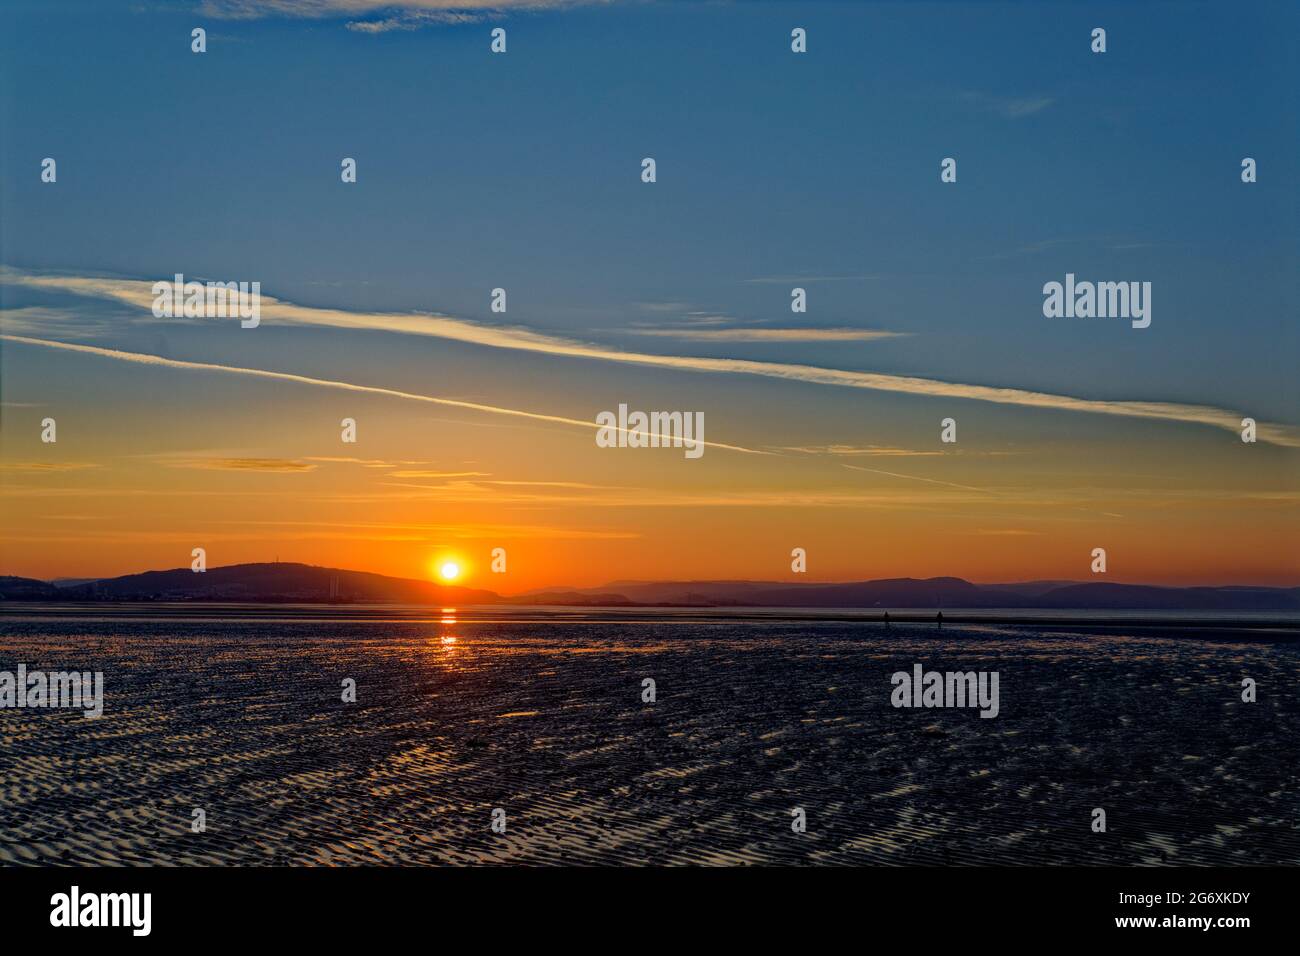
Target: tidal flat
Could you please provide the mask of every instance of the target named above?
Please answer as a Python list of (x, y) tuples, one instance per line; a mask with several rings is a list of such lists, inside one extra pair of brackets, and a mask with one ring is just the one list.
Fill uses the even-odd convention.
[[(549, 612), (535, 608), (515, 619), (446, 608), (357, 613), (327, 607), (245, 613), (139, 606), (107, 614), (6, 613), (0, 620), (0, 666), (104, 672), (104, 716), (54, 709), (0, 709), (0, 863), (7, 865), (710, 864), (829, 865), (1255, 865), (1300, 863), (1300, 645), (1293, 632), (1108, 627), (1094, 617), (1079, 632), (1027, 622), (949, 625), (803, 620)], [(930, 670), (998, 672), (1001, 704), (995, 720), (973, 709), (892, 707), (890, 675), (920, 665)], [(1242, 679), (1255, 680), (1257, 701), (1242, 701)], [(1093, 832), (1094, 808), (1105, 809), (1106, 832)], [(805, 811), (806, 833), (792, 830), (795, 808)], [(355, 681), (356, 703), (343, 701), (348, 680)], [(491, 827), (497, 809), (504, 811), (504, 833)]]

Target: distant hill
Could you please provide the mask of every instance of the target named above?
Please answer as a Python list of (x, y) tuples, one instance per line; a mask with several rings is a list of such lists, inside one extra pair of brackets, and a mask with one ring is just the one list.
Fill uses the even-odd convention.
[(1300, 589), (1233, 587), (1207, 587), (1173, 588), (1138, 585), (1087, 583), (1057, 588), (1039, 597), (1035, 606), (1049, 608), (1142, 609), (1165, 610), (1300, 610)]
[(212, 567), (200, 574), (188, 568), (146, 572), (61, 588), (45, 585), (52, 594), (18, 598), (0, 590), (9, 600), (118, 601), (158, 600), (163, 601), (314, 602), (340, 601), (345, 602), (436, 604), (499, 604), (502, 599), (494, 592), (463, 587), (439, 585), (427, 580), (396, 578), (372, 573), (318, 567), (304, 564), (279, 562)]
[(1202, 587), (1180, 588), (1093, 582), (1035, 581), (1016, 584), (978, 585), (956, 577), (882, 579), (862, 582), (797, 584), (772, 581), (619, 581), (597, 588), (548, 588), (506, 598), (491, 591), (296, 563), (259, 563), (212, 568), (199, 575), (187, 568), (148, 572), (57, 587), (50, 583), (19, 577), (0, 577), (0, 601), (220, 601), (257, 603), (318, 602), (424, 604), (447, 606), (486, 604), (578, 606), (774, 607), (790, 608), (1005, 609), (1221, 611), (1300, 612), (1300, 588), (1248, 587)]
[(674, 606), (704, 605), (708, 606), (755, 605), (759, 603), (751, 599), (754, 594), (783, 586), (781, 582), (721, 580), (716, 581), (664, 582), (630, 581), (615, 581), (595, 589), (567, 589), (579, 594), (587, 594), (593, 591), (619, 594), (627, 601), (639, 604)]
[(757, 603), (774, 606), (811, 607), (887, 607), (910, 608), (920, 607), (1015, 608), (1032, 606), (1032, 598), (1012, 593), (984, 588), (959, 578), (943, 577), (928, 579), (889, 579), (856, 583), (784, 587), (757, 592), (750, 597)]
[[(635, 604), (705, 606), (757, 606), (795, 608), (936, 608), (999, 609), (1300, 611), (1300, 588), (1246, 587), (1209, 587), (1175, 588), (1141, 585), (1047, 581), (978, 585), (953, 576), (924, 579), (904, 578), (829, 584), (796, 584), (785, 582), (705, 581), (665, 582), (618, 581), (593, 589), (566, 589), (566, 594), (582, 599), (595, 594), (623, 596)], [(573, 600), (548, 603), (580, 603)], [(528, 597), (529, 603), (543, 603)]]
[(507, 599), (508, 603), (515, 605), (580, 606), (598, 607), (636, 606), (635, 602), (623, 595), (600, 591), (582, 592), (571, 590), (543, 590), (530, 592), (526, 594)]
[(1032, 596), (1037, 596), (1058, 588), (1080, 583), (1068, 580), (1037, 580), (1025, 582), (985, 584), (979, 586), (983, 588)]
[(0, 600), (34, 601), (55, 600), (63, 597), (58, 588), (48, 583), (33, 579), (11, 576), (0, 576)]

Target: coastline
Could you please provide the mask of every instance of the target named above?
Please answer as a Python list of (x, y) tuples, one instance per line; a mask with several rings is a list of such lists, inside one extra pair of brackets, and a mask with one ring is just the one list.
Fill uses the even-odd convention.
[[(742, 623), (862, 624), (873, 637), (886, 633), (884, 614), (889, 614), (889, 626), (913, 636), (943, 632), (937, 625), (937, 609), (895, 608), (807, 608), (636, 606), (463, 605), (445, 608), (410, 604), (315, 603), (133, 602), (0, 602), (0, 621), (70, 620), (136, 622), (176, 620), (198, 622), (242, 621), (307, 623), (311, 622), (508, 624), (719, 625)], [(1044, 632), (1062, 631), (1111, 635), (1121, 631), (1131, 636), (1156, 637), (1186, 636), (1207, 639), (1300, 640), (1300, 615), (1269, 611), (1253, 612), (1156, 611), (1079, 609), (1072, 611), (1025, 609), (942, 609), (944, 627), (1031, 627)]]

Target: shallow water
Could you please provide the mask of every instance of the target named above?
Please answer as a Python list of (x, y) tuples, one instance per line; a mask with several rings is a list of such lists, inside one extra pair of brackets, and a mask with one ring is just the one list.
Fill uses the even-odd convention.
[[(1298, 780), (1300, 644), (1293, 641), (1048, 632), (1027, 624), (945, 627), (806, 621), (573, 621), (531, 611), (529, 621), (473, 621), (451, 612), (423, 620), (333, 620), (327, 607), (308, 620), (147, 619), (147, 608), (128, 619), (0, 618), (0, 669), (103, 670), (105, 716), (89, 721), (77, 711), (0, 709), (0, 863), (139, 864), (573, 863), (988, 864), (1264, 864), (1300, 862)], [(895, 709), (889, 675), (918, 663), (927, 669), (999, 671), (1000, 714), (983, 720), (974, 709)], [(1258, 683), (1258, 703), (1241, 702), (1242, 677)], [(357, 681), (357, 704), (340, 701), (342, 679)], [(1107, 811), (1107, 833), (1091, 832), (1095, 807)], [(807, 833), (790, 829), (795, 806), (807, 812)], [(205, 810), (207, 831), (191, 833), (192, 809)], [(656, 681), (657, 701), (642, 703), (642, 679)], [(506, 811), (506, 833), (490, 829), (493, 808)]]

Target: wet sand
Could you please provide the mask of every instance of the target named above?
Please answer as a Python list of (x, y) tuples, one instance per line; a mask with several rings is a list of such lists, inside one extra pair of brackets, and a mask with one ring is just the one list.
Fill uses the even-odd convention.
[[(339, 620), (332, 607), (263, 619), (195, 612), (154, 616), (147, 605), (122, 614), (8, 615), (0, 619), (0, 668), (103, 670), (105, 716), (90, 721), (73, 711), (0, 709), (0, 864), (434, 864), (438, 863), (801, 864), (1300, 864), (1299, 643), (1236, 631), (1087, 625), (1087, 632), (1036, 624), (931, 625), (779, 619), (743, 620), (586, 620), (529, 609), (527, 619), (421, 613)], [(894, 709), (889, 675), (917, 663), (936, 670), (998, 670), (1001, 714), (982, 720), (975, 709)], [(1244, 676), (1258, 681), (1258, 703), (1240, 701)], [(1090, 831), (1092, 808), (1106, 809), (1108, 833)], [(342, 679), (357, 681), (357, 704), (340, 701)], [(807, 833), (791, 832), (793, 807), (807, 811)], [(206, 810), (207, 831), (191, 833), (191, 810)], [(491, 831), (492, 809), (506, 810), (506, 833)], [(646, 676), (657, 682), (654, 705), (640, 700)]]

